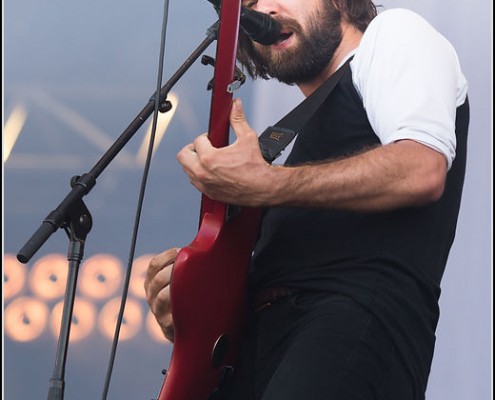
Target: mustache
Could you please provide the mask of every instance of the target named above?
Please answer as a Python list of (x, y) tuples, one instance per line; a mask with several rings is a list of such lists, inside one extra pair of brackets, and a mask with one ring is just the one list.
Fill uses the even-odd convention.
[(276, 16), (278, 17), (272, 17), (281, 25), (282, 29), (282, 32), (291, 31), (289, 32), (297, 33), (301, 33), (303, 30), (301, 25), (296, 20), (291, 18), (280, 17)]

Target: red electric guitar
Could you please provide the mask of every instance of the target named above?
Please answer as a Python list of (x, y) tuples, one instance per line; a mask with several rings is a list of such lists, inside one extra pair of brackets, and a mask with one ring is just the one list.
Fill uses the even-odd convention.
[[(199, 232), (190, 245), (181, 249), (175, 262), (172, 275), (171, 298), (174, 321), (174, 345), (170, 364), (158, 400), (206, 400), (215, 398), (214, 391), (218, 389), (227, 366), (235, 366), (236, 354), (242, 334), (246, 308), (246, 296), (248, 268), (259, 225), (260, 210), (243, 208), (234, 210), (229, 206), (202, 196)], [(208, 136), (214, 147), (228, 146), (229, 128), (229, 117), (232, 101), (231, 85), (234, 81), (241, 0), (223, 0), (221, 8)]]

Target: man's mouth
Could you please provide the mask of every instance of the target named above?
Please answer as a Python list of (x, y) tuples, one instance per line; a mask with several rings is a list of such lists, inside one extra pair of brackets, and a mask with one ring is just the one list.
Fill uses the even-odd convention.
[(286, 42), (289, 38), (293, 36), (293, 32), (289, 31), (282, 31), (279, 40), (273, 45), (277, 46), (282, 44)]

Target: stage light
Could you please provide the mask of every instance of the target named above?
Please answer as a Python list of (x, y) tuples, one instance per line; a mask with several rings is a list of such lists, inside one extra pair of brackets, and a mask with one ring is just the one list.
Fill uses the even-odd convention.
[[(4, 254), (4, 299), (8, 299), (10, 303), (5, 310), (5, 334), (17, 341), (25, 341), (34, 340), (42, 334), (46, 327), (57, 339), (60, 334), (60, 326), (64, 300), (60, 299), (65, 296), (69, 263), (63, 254), (49, 254), (39, 259), (33, 266), (31, 270), (23, 264), (18, 262), (13, 254)], [(96, 254), (82, 263), (78, 274), (77, 293), (72, 314), (70, 342), (80, 341), (88, 337), (96, 327), (105, 338), (113, 339), (116, 321), (120, 307), (120, 297), (111, 298), (122, 284), (123, 272), (122, 262), (116, 257), (108, 254)], [(143, 313), (149, 309), (144, 306), (145, 293), (143, 283), (152, 254), (146, 254), (134, 259), (124, 319), (119, 336), (120, 340), (127, 340), (137, 335), (144, 327), (153, 340), (163, 343), (168, 343), (152, 313)], [(19, 297), (24, 291), (33, 295), (33, 297)], [(53, 306), (50, 305), (53, 300), (57, 300)], [(101, 300), (109, 300), (102, 305)], [(29, 287), (24, 284), (27, 280)]]
[[(177, 95), (172, 92), (170, 92), (167, 97), (167, 100), (171, 102), (173, 106), (170, 110), (164, 113), (158, 113), (156, 132), (153, 147), (153, 154), (160, 144), (165, 134), (169, 124), (177, 108), (179, 100)], [(144, 165), (147, 155), (151, 134), (153, 119), (151, 121), (143, 140), (139, 150), (136, 156), (136, 160), (139, 165)]]
[(8, 300), (20, 293), (24, 287), (27, 277), (27, 270), (26, 266), (18, 261), (14, 255), (10, 254), (5, 254), (4, 257), (3, 280), (3, 290), (4, 300)]
[[(85, 338), (91, 333), (95, 325), (97, 311), (95, 305), (84, 299), (76, 297), (74, 303), (70, 332), (69, 342), (75, 342)], [(50, 327), (52, 332), (57, 339), (60, 335), (61, 321), (63, 310), (64, 302), (62, 301), (55, 305), (52, 311), (50, 321)]]
[[(140, 302), (132, 298), (128, 298), (126, 304), (124, 315), (119, 337), (120, 340), (128, 340), (135, 336), (141, 328), (143, 320), (143, 314)], [(120, 307), (121, 299), (119, 298), (115, 298), (108, 301), (101, 310), (98, 319), (98, 326), (104, 337), (112, 340), (114, 336), (116, 322)]]
[(143, 255), (135, 259), (133, 263), (132, 271), (129, 288), (130, 291), (135, 297), (145, 299), (144, 282), (149, 263), (151, 259), (154, 255), (148, 254), (147, 255)]
[(4, 126), (3, 135), (3, 143), (4, 147), (3, 152), (3, 164), (7, 161), (15, 144), (27, 118), (27, 112), (24, 106), (18, 104), (13, 110), (7, 120)]
[(117, 257), (107, 254), (98, 254), (89, 258), (82, 264), (80, 273), (79, 284), (80, 293), (94, 299), (106, 299), (113, 295), (120, 286), (122, 279), (122, 263)]
[(65, 292), (68, 272), (68, 259), (60, 254), (49, 254), (39, 259), (34, 265), (29, 277), (30, 288), (34, 294), (46, 300), (52, 300), (63, 296)]
[(49, 311), (48, 306), (39, 299), (27, 297), (21, 297), (14, 300), (5, 308), (4, 323), (5, 334), (13, 340), (21, 342), (25, 342), (33, 340), (39, 337), (46, 327)]

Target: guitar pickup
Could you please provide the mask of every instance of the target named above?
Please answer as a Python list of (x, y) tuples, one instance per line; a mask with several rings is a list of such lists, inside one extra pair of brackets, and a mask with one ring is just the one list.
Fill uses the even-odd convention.
[[(240, 88), (246, 81), (246, 77), (244, 73), (236, 66), (234, 76), (234, 81), (227, 86), (227, 92), (232, 93), (236, 90)], [(207, 55), (203, 55), (200, 62), (204, 65), (208, 65), (215, 66), (215, 59), (212, 57)], [(208, 91), (213, 89), (214, 83), (213, 85), (214, 79), (212, 78), (209, 82), (207, 86)]]

